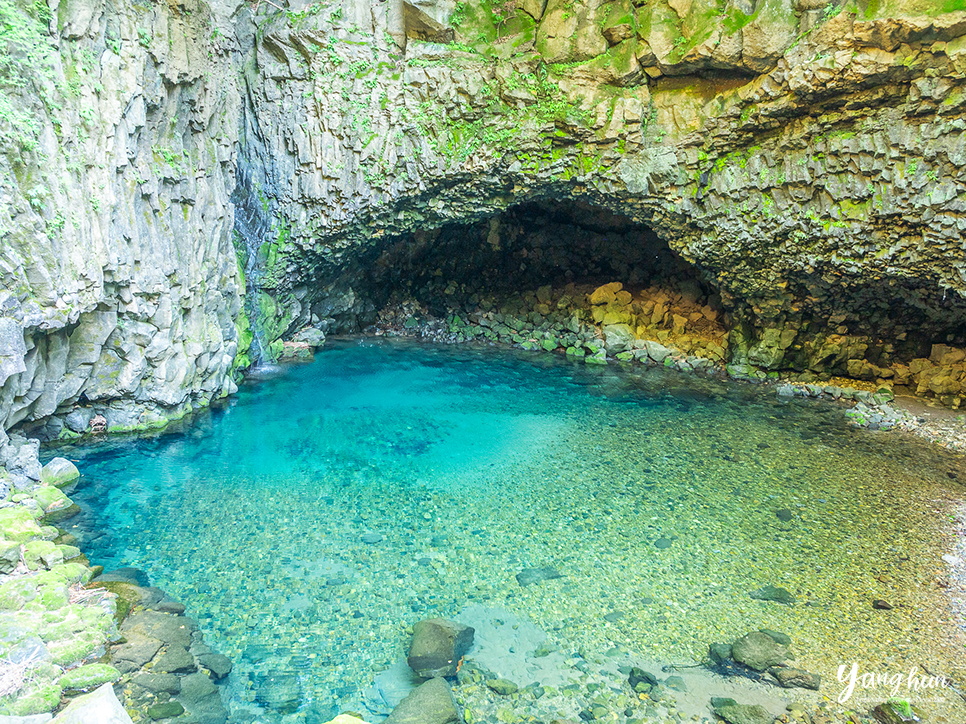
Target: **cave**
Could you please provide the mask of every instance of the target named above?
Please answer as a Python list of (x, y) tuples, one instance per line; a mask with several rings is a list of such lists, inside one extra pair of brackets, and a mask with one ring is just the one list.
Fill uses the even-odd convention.
[(591, 289), (619, 280), (631, 294), (652, 286), (684, 287), (692, 301), (720, 308), (720, 299), (694, 266), (679, 257), (649, 226), (601, 207), (577, 201), (565, 203), (545, 200), (528, 202), (513, 206), (504, 213), (467, 224), (455, 223), (437, 229), (420, 231), (389, 243), (368, 267), (361, 286), (371, 292), (373, 305), (380, 309), (395, 298), (410, 297), (438, 316), (444, 316), (455, 304), (473, 303), (484, 297), (504, 297), (536, 290), (541, 287)]

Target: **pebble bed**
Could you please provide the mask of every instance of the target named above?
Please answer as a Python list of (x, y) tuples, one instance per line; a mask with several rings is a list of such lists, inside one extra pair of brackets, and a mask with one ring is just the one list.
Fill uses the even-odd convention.
[[(659, 721), (703, 714), (614, 697), (594, 710), (591, 700), (618, 686), (620, 670), (602, 675), (600, 661), (637, 658), (684, 665), (701, 662), (710, 642), (729, 641), (763, 627), (790, 635), (799, 667), (821, 675), (828, 707), (861, 709), (888, 696), (882, 687), (838, 706), (837, 668), (856, 662), (864, 672), (907, 672), (915, 665), (965, 681), (963, 632), (955, 624), (943, 588), (950, 574), (942, 556), (953, 548), (953, 521), (966, 477), (961, 458), (898, 435), (853, 429), (836, 405), (777, 396), (773, 391), (656, 368), (593, 367), (538, 353), (446, 348), (384, 341), (330, 344), (311, 364), (294, 366), (243, 387), (236, 400), (157, 435), (56, 451), (77, 460), (85, 479), (71, 498), (86, 510), (72, 531), (95, 564), (139, 567), (197, 617), (208, 640), (236, 664), (227, 684), (233, 722), (324, 722), (340, 711), (357, 710), (372, 722), (381, 718), (371, 705), (374, 679), (405, 658), (409, 626), (425, 617), (455, 618), (474, 605), (505, 611), (538, 628), (579, 682), (549, 698), (495, 696), (470, 677), (455, 691), (477, 721), (522, 721), (587, 712), (608, 721)], [(964, 722), (966, 705), (945, 688), (914, 699), (934, 722)], [(794, 595), (793, 605), (753, 599), (749, 593), (768, 585), (784, 587)], [(521, 587), (515, 575), (532, 568), (553, 568), (561, 577)], [(816, 698), (794, 690), (781, 695), (815, 706)], [(876, 599), (888, 601), (891, 611), (872, 608)]]

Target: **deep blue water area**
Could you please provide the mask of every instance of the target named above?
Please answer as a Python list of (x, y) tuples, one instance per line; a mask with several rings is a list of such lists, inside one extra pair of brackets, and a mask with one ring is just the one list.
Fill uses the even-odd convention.
[[(946, 489), (948, 461), (942, 454), (895, 436), (850, 429), (839, 406), (779, 398), (774, 390), (652, 368), (585, 365), (547, 354), (362, 339), (330, 342), (312, 361), (246, 382), (233, 399), (155, 434), (52, 450), (77, 460), (83, 479), (71, 496), (84, 510), (71, 529), (94, 564), (139, 568), (197, 617), (210, 644), (236, 662), (225, 691), (236, 721), (318, 721), (347, 708), (380, 718), (371, 690), (379, 675), (406, 657), (407, 627), (427, 616), (457, 617), (474, 606), (504, 611), (537, 628), (548, 644), (586, 658), (618, 650), (662, 660), (699, 661), (712, 641), (729, 641), (764, 626), (791, 635), (802, 667), (832, 679), (838, 664), (860, 658), (867, 668), (896, 666), (928, 654), (941, 660), (945, 615), (940, 592), (923, 585), (942, 551), (942, 526), (932, 501)], [(261, 686), (276, 671), (298, 679), (295, 702), (274, 711)], [(795, 597), (793, 605), (757, 600), (748, 594), (768, 585), (784, 587)], [(560, 577), (521, 587), (518, 572), (551, 567)], [(887, 619), (869, 605), (877, 597), (896, 605)]]

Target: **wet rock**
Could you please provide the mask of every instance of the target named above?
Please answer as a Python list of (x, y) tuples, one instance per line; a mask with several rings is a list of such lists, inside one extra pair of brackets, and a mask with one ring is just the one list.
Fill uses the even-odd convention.
[(782, 522), (789, 522), (793, 519), (793, 515), (790, 509), (784, 508), (786, 509), (780, 509), (775, 512), (777, 518)]
[(734, 699), (722, 698), (712, 698), (712, 705), (714, 713), (730, 724), (771, 724), (775, 723), (775, 717), (770, 714), (760, 705), (739, 704)]
[(162, 673), (190, 673), (196, 671), (197, 667), (193, 656), (182, 646), (175, 644), (170, 646), (167, 650), (155, 663), (153, 670)]
[(733, 659), (757, 671), (765, 671), (789, 658), (790, 652), (788, 645), (779, 643), (767, 634), (757, 631), (739, 638), (732, 646), (732, 655)]
[(83, 695), (76, 698), (59, 714), (49, 724), (90, 724), (95, 721), (99, 724), (131, 724), (132, 720), (118, 700), (111, 684), (105, 683), (92, 693)]
[(266, 674), (257, 678), (255, 682), (256, 701), (267, 708), (271, 709), (283, 714), (294, 713), (299, 707), (302, 697), (302, 688), (297, 675), (282, 671), (271, 671)]
[(820, 676), (803, 670), (789, 667), (772, 667), (769, 671), (778, 681), (781, 686), (785, 688), (801, 688), (819, 691), (820, 685)]
[(651, 689), (659, 684), (659, 680), (652, 674), (640, 668), (633, 667), (629, 674), (629, 684), (632, 690), (638, 693), (648, 693)]
[(420, 621), (413, 626), (413, 636), (406, 662), (416, 674), (425, 678), (441, 676), (455, 676), (460, 659), (472, 645), (475, 632), (473, 628), (459, 623), (437, 618)]
[(686, 692), (688, 689), (686, 684), (682, 677), (674, 675), (676, 676), (668, 676), (664, 683), (667, 687), (681, 692)]
[(908, 724), (921, 721), (919, 714), (906, 701), (888, 701), (888, 702), (878, 705), (873, 709), (873, 714), (876, 720), (884, 724)]
[(383, 724), (458, 724), (462, 720), (448, 684), (441, 678), (433, 678), (414, 690), (395, 707)]
[(198, 660), (204, 668), (208, 670), (213, 678), (220, 681), (229, 675), (232, 670), (232, 663), (226, 656), (214, 653), (206, 653), (198, 656)]
[(557, 579), (562, 577), (562, 573), (551, 567), (543, 567), (539, 568), (534, 568), (526, 569), (517, 574), (516, 578), (519, 584), (523, 587), (549, 580)]
[(888, 602), (882, 599), (875, 599), (872, 603), (872, 607), (877, 610), (892, 610), (894, 607)]
[(157, 720), (178, 717), (185, 711), (184, 707), (177, 701), (169, 701), (155, 704), (147, 708), (148, 717), (153, 720)]
[(730, 644), (722, 643), (713, 643), (709, 645), (709, 657), (714, 663), (721, 664), (732, 658), (732, 648)]
[(384, 537), (382, 534), (374, 532), (368, 532), (361, 535), (360, 538), (361, 542), (368, 544), (375, 544), (383, 541)]
[(657, 539), (654, 543), (654, 545), (657, 549), (662, 550), (670, 548), (672, 545), (672, 540), (662, 537)]
[(156, 694), (163, 692), (171, 694), (177, 694), (181, 688), (180, 679), (177, 675), (171, 674), (153, 674), (141, 673), (132, 678), (133, 683), (148, 691)]
[(501, 678), (486, 680), (487, 687), (496, 693), (502, 696), (508, 696), (516, 693), (519, 689), (518, 685), (511, 681)]
[(173, 616), (154, 611), (144, 611), (133, 614), (126, 619), (122, 627), (122, 632), (128, 637), (128, 633), (151, 637), (169, 644), (175, 644), (186, 649), (190, 647), (192, 642), (191, 637), (192, 632), (197, 630), (197, 624), (193, 619), (182, 616)]
[(112, 581), (127, 582), (142, 587), (146, 587), (150, 586), (149, 576), (139, 569), (131, 567), (126, 567), (106, 572), (97, 578), (99, 582), (107, 582)]
[(768, 585), (749, 593), (750, 597), (757, 600), (770, 601), (787, 605), (794, 605), (797, 599), (785, 588)]
[(123, 673), (128, 673), (142, 668), (144, 664), (152, 660), (162, 646), (162, 642), (154, 637), (132, 634), (127, 637), (127, 642), (114, 647), (112, 651), (112, 660), (115, 666)]
[[(181, 677), (181, 690), (177, 698), (192, 714), (199, 724), (223, 724), (227, 721), (228, 715), (220, 696), (218, 689), (205, 674), (200, 672)], [(267, 697), (271, 701), (277, 701), (283, 697), (280, 693)], [(300, 691), (299, 696), (294, 703), (296, 709), (300, 700)], [(285, 712), (295, 711), (287, 708), (277, 710)], [(261, 690), (256, 686), (256, 699)], [(293, 676), (296, 686), (298, 686), (297, 677)]]

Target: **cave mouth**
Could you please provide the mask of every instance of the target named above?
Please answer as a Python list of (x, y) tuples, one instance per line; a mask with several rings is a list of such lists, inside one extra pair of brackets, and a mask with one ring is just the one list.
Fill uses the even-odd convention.
[(649, 226), (612, 210), (578, 201), (539, 200), (521, 203), (500, 214), (469, 223), (453, 223), (434, 230), (422, 230), (389, 242), (369, 267), (364, 283), (379, 321), (386, 321), (401, 306), (441, 319), (459, 312), (499, 309), (522, 298), (529, 298), (531, 309), (540, 302), (565, 315), (583, 308), (588, 322), (594, 312), (588, 301), (595, 288), (620, 282), (608, 309), (615, 315), (605, 320), (602, 306), (593, 323), (622, 323), (641, 333), (650, 325), (657, 334), (662, 326), (673, 329), (677, 314), (678, 333), (688, 326), (698, 329), (722, 324), (721, 297), (696, 268), (674, 252)]

